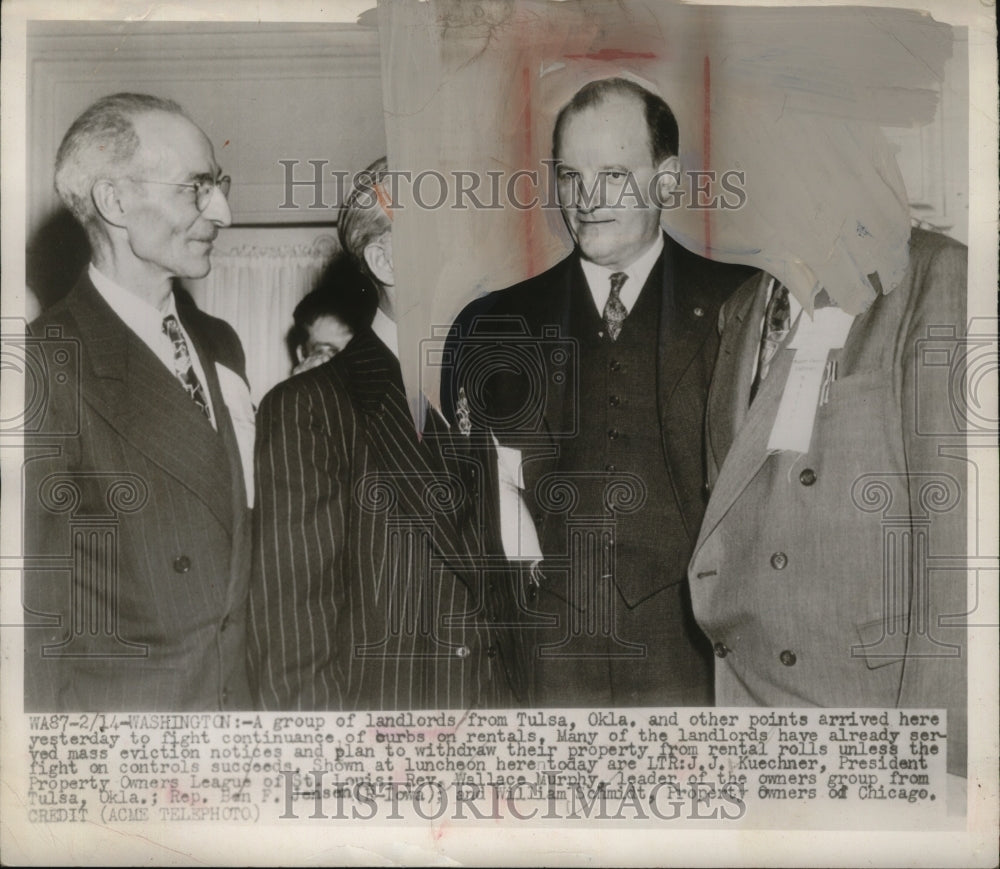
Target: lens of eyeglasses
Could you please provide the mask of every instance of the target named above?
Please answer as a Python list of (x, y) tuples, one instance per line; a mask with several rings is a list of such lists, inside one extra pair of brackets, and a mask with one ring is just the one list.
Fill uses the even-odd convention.
[(208, 208), (215, 190), (219, 189), (224, 197), (228, 197), (231, 184), (231, 180), (230, 176), (223, 176), (215, 182), (206, 180), (199, 183), (196, 189), (196, 204), (199, 210), (203, 211)]

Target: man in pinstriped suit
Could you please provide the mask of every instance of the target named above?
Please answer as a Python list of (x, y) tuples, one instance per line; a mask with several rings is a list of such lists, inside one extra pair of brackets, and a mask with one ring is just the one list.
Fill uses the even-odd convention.
[(97, 101), (78, 118), (64, 138), (56, 160), (56, 188), (62, 200), (87, 230), (93, 262), (72, 291), (31, 325), (27, 347), (29, 412), (25, 419), (25, 708), (32, 710), (207, 710), (250, 706), (245, 659), (245, 620), (249, 565), (249, 504), (253, 418), (241, 344), (232, 327), (197, 310), (187, 294), (171, 292), (173, 277), (202, 277), (209, 272), (212, 241), (231, 218), (226, 196), (230, 179), (222, 177), (207, 136), (171, 101), (140, 94), (116, 94)]
[(341, 212), (338, 227), (343, 247), (378, 287), (379, 303), (371, 328), (363, 329), (331, 360), (279, 384), (260, 403), (255, 461), (258, 476), (254, 532), (249, 641), (251, 686), (257, 703), (265, 709), (405, 709), (491, 707), (527, 704), (523, 650), (513, 631), (515, 600), (499, 537), (495, 471), (486, 446), (472, 437), (452, 432), (432, 408), (422, 437), (415, 433), (403, 387), (393, 315), (395, 296), (391, 220), (375, 191), (387, 167), (383, 158), (361, 175)]

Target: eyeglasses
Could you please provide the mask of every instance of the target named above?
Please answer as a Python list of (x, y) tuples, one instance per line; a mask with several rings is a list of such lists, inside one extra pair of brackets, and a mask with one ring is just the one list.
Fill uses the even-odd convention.
[(194, 190), (196, 208), (203, 213), (208, 207), (217, 188), (224, 197), (228, 197), (231, 185), (231, 176), (224, 175), (215, 180), (206, 177), (190, 183), (170, 182), (147, 179), (131, 179), (140, 183), (144, 183), (178, 187)]

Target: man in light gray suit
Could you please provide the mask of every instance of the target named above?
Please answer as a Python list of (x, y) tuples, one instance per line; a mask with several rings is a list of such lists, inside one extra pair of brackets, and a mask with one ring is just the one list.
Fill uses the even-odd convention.
[[(963, 385), (961, 343), (965, 330), (967, 249), (944, 236), (914, 229), (909, 245), (909, 267), (899, 284), (883, 294), (875, 281), (870, 307), (853, 319), (837, 308), (824, 291), (804, 305), (766, 273), (750, 279), (723, 307), (721, 345), (707, 405), (708, 464), (711, 495), (689, 570), (694, 612), (716, 653), (716, 703), (727, 706), (931, 707), (947, 709), (948, 772), (965, 775), (966, 753), (966, 551), (964, 429), (960, 395), (948, 383)], [(806, 360), (824, 372), (811, 396), (803, 386)], [(787, 414), (794, 391), (785, 384), (800, 387), (798, 413)], [(802, 435), (801, 422), (812, 419), (812, 432)]]
[(228, 177), (222, 175), (207, 137), (172, 100), (125, 92), (100, 99), (75, 120), (58, 150), (55, 185), (63, 202), (86, 229), (92, 249), (92, 262), (73, 290), (30, 326), (25, 469), (25, 708), (34, 710), (215, 709), (249, 706), (245, 659), (245, 619), (249, 565), (249, 503), (253, 418), (241, 344), (231, 326), (199, 311), (187, 294), (173, 289), (174, 277), (201, 278), (210, 270), (209, 255), (219, 228), (229, 224)]

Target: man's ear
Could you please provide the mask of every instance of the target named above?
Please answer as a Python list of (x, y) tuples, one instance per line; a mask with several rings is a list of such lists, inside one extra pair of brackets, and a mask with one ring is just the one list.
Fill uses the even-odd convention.
[(94, 184), (91, 191), (91, 198), (98, 213), (106, 222), (119, 227), (124, 226), (125, 220), (125, 211), (121, 203), (114, 182), (107, 179), (101, 179)]
[(661, 205), (667, 203), (675, 192), (679, 191), (681, 166), (678, 156), (674, 155), (662, 160), (657, 168), (657, 181), (656, 194), (658, 201)]
[(378, 282), (385, 286), (394, 286), (394, 271), (391, 253), (386, 250), (385, 235), (381, 239), (369, 243), (364, 249), (363, 255), (369, 269)]

